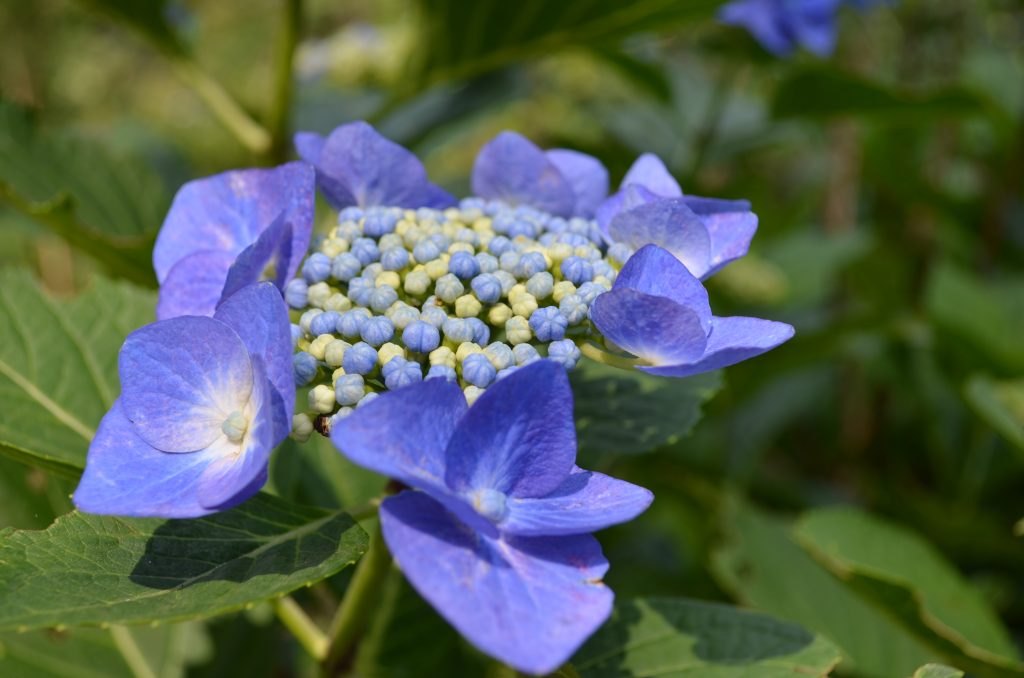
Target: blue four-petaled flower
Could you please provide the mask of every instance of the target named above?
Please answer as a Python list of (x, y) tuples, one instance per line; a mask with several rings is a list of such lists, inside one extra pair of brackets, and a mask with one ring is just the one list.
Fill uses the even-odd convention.
[(480, 649), (522, 671), (541, 674), (558, 668), (609, 615), (614, 594), (600, 581), (609, 567), (592, 532), (633, 518), (646, 509), (654, 497), (644, 488), (575, 466), (576, 444), (571, 392), (564, 367), (542, 359), (492, 384), (470, 409), (459, 387), (443, 379), (433, 379), (381, 396), (352, 416), (336, 422), (330, 438), (350, 460), (416, 488), (385, 499), (379, 510), (385, 542), (409, 581), (447, 620)]

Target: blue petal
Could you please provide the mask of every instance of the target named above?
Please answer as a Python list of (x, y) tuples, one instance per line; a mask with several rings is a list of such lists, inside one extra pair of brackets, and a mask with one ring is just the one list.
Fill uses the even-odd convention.
[(455, 204), (454, 198), (429, 181), (424, 167), (416, 156), (401, 146), (382, 136), (369, 124), (359, 121), (337, 127), (324, 141), (309, 133), (297, 133), (295, 140), (299, 155), (316, 167), (317, 182), (328, 202), (338, 209), (351, 205), (368, 206), (394, 206), (410, 208), (427, 207), (444, 208)]
[(472, 177), (473, 194), (484, 198), (501, 200), (513, 205), (524, 204), (559, 216), (568, 217), (572, 215), (575, 204), (575, 194), (571, 184), (547, 155), (538, 147), (524, 137), (514, 132), (506, 131), (498, 135), (480, 150), (475, 160)]
[(601, 162), (592, 156), (574, 150), (560, 149), (547, 150), (546, 155), (572, 187), (575, 198), (573, 215), (586, 218), (592, 218), (596, 210), (608, 194), (609, 186), (609, 178), (607, 170)]
[(609, 236), (609, 228), (614, 218), (620, 213), (648, 203), (664, 200), (663, 197), (638, 184), (629, 184), (600, 204), (596, 212), (595, 219), (608, 240), (614, 242)]
[(794, 334), (793, 327), (785, 323), (746, 317), (714, 317), (712, 324), (712, 329), (704, 354), (699, 360), (685, 364), (638, 368), (650, 373), (665, 376), (684, 377), (725, 367), (759, 355), (789, 340)]
[(818, 56), (827, 56), (833, 52), (835, 47), (837, 30), (836, 21), (836, 13), (843, 0), (803, 0), (798, 11), (791, 11), (789, 17), (789, 27), (798, 42), (805, 48)]
[(128, 336), (119, 354), (119, 374), (122, 387), (121, 403), (125, 414), (134, 424), (139, 435), (150, 445), (167, 452), (188, 452), (206, 448), (220, 435), (223, 422), (232, 412), (244, 410), (253, 389), (252, 365), (244, 343), (230, 327), (212, 318), (183, 316), (141, 327)]
[(631, 184), (636, 184), (661, 197), (675, 198), (683, 196), (682, 191), (678, 183), (658, 156), (650, 153), (645, 153), (638, 157), (626, 174), (620, 187), (625, 188)]
[(292, 359), (291, 326), (287, 308), (278, 290), (272, 284), (263, 282), (245, 287), (224, 301), (213, 317), (231, 327), (243, 341), (250, 355), (261, 358), (273, 389), (271, 395), (274, 426), (273, 444), (280, 442), (290, 433), (294, 409), (295, 387)]
[(735, 212), (748, 212), (751, 208), (750, 202), (746, 200), (731, 200), (687, 195), (682, 197), (683, 202), (698, 215), (703, 216)]
[(538, 497), (547, 495), (560, 485), (572, 470), (576, 452), (575, 429), (572, 416), (572, 395), (565, 369), (554, 361), (540, 360), (491, 385), (469, 410), (456, 429), (446, 452), (446, 483), (453, 491), (464, 494), (475, 490), (492, 489), (513, 497)]
[(694, 213), (681, 199), (665, 199), (644, 204), (621, 212), (610, 222), (609, 235), (613, 241), (626, 243), (637, 250), (647, 244), (655, 244), (668, 251), (683, 263), (695, 277), (703, 277), (709, 269), (711, 257), (711, 239), (703, 218)]
[(86, 467), (73, 498), (77, 509), (89, 513), (126, 516), (180, 518), (198, 517), (212, 512), (199, 503), (197, 488), (199, 479), (211, 459), (204, 453), (177, 454), (162, 452), (152, 447), (136, 434), (135, 428), (124, 414), (120, 400), (116, 400), (103, 419), (89, 448)]
[[(314, 198), (314, 172), (310, 166), (301, 162), (292, 162), (270, 169), (252, 169), (231, 171), (187, 183), (177, 193), (159, 234), (153, 253), (154, 266), (159, 282), (164, 282), (175, 263), (200, 250), (218, 250), (236, 256), (253, 242), (281, 213), (293, 229), (292, 252), (301, 253), (306, 251), (312, 229)], [(292, 270), (288, 278), (295, 276)]]
[(653, 494), (647, 489), (598, 473), (575, 468), (570, 476), (551, 494), (540, 498), (512, 498), (508, 504), (509, 516), (497, 526), (503, 533), (524, 536), (551, 536), (589, 533), (616, 524), (631, 520), (644, 511), (653, 501)]
[(692, 310), (662, 296), (653, 296), (627, 288), (617, 288), (596, 297), (591, 309), (591, 319), (600, 332), (616, 345), (654, 365), (675, 365), (699, 359), (704, 353), (706, 338), (699, 316)]
[(330, 439), (344, 455), (357, 464), (415, 487), (444, 493), (445, 451), (458, 422), (466, 411), (466, 401), (459, 386), (442, 379), (433, 379), (385, 393), (333, 425)]
[(541, 538), (509, 537), (495, 540), (475, 533), (427, 495), (419, 492), (405, 492), (384, 500), (379, 513), (385, 541), (409, 582), (447, 621), (480, 650), (521, 671), (537, 675), (552, 672), (569, 659), (578, 647), (604, 622), (610, 612), (614, 594), (600, 581), (609, 567), (597, 541), (590, 535)]
[(234, 261), (234, 255), (224, 251), (202, 250), (194, 253), (178, 261), (170, 270), (160, 288), (156, 311), (157, 320), (165, 320), (184, 315), (209, 316), (213, 314), (222, 295), (222, 290), (229, 271)]
[(702, 217), (708, 230), (711, 240), (711, 255), (709, 268), (703, 277), (705, 278), (717, 272), (727, 264), (746, 255), (758, 226), (758, 217), (752, 212), (730, 212), (710, 214)]
[(726, 24), (743, 27), (767, 50), (777, 56), (784, 57), (791, 53), (795, 47), (794, 38), (788, 28), (783, 9), (779, 0), (735, 0), (720, 9), (718, 16), (720, 21)]
[(204, 470), (199, 480), (197, 491), (200, 503), (208, 509), (223, 510), (241, 503), (257, 492), (262, 484), (259, 480), (266, 478), (269, 456), (274, 445), (275, 426), (270, 384), (261, 358), (257, 356), (253, 360), (254, 385), (247, 412), (251, 417), (247, 431), (240, 445), (229, 441), (224, 435), (219, 438), (203, 452), (211, 458), (211, 462)]
[(665, 250), (654, 245), (647, 245), (632, 255), (623, 267), (616, 279), (613, 289), (629, 288), (650, 295), (665, 297), (688, 309), (698, 317), (702, 330), (706, 334), (710, 331), (712, 318), (706, 288), (678, 260)]
[(292, 228), (281, 216), (263, 231), (254, 243), (239, 253), (235, 261), (229, 270), (222, 288), (221, 301), (244, 287), (261, 280), (264, 272), (268, 267), (273, 266), (276, 272), (274, 283), (281, 291), (298, 269), (298, 262), (305, 253), (305, 249), (292, 255)]

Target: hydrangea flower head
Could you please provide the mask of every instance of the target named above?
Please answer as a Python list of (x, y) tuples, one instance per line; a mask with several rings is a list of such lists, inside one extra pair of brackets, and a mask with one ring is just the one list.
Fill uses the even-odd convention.
[(624, 178), (619, 191), (605, 200), (597, 211), (596, 218), (609, 242), (624, 244), (635, 250), (647, 244), (656, 244), (671, 252), (698, 278), (705, 279), (732, 261), (745, 255), (758, 226), (757, 216), (751, 211), (749, 202), (741, 200), (733, 201), (684, 195), (679, 185), (658, 157), (652, 154), (643, 154), (634, 163)]
[(655, 245), (647, 245), (630, 258), (620, 273), (611, 292), (598, 296), (591, 309), (591, 319), (606, 339), (640, 359), (637, 369), (662, 376), (684, 377), (725, 367), (768, 351), (790, 339), (794, 333), (793, 327), (785, 323), (746, 317), (717, 317), (712, 315), (706, 291), (697, 278), (669, 252)]
[(572, 412), (572, 394), (563, 367), (542, 359), (516, 371), (489, 388), (470, 409), (460, 388), (442, 379), (433, 379), (381, 396), (333, 428), (331, 441), (352, 461), (415, 488), (385, 499), (379, 510), (385, 541), (409, 581), (451, 624), (480, 649), (522, 671), (541, 674), (558, 668), (609, 615), (614, 594), (600, 581), (609, 566), (591, 532), (632, 519), (647, 508), (654, 497), (644, 488), (575, 467), (576, 443)]
[(122, 393), (102, 421), (89, 449), (85, 471), (73, 497), (77, 508), (90, 513), (176, 518), (197, 517), (236, 505), (256, 493), (266, 480), (268, 454), (291, 431), (295, 386), (292, 378), (291, 339), (286, 308), (278, 290), (267, 282), (248, 285), (226, 299), (212, 316), (179, 316), (142, 327), (128, 336), (118, 357)]
[(294, 162), (270, 169), (235, 170), (186, 183), (177, 193), (154, 246), (153, 261), (160, 287), (157, 316), (161, 320), (183, 315), (212, 315), (221, 301), (246, 285), (261, 280), (268, 271), (279, 290), (295, 275), (308, 247), (312, 229), (315, 189), (313, 169), (304, 163)]

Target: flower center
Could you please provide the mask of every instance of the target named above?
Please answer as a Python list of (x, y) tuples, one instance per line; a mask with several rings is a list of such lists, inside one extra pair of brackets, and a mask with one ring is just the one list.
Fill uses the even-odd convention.
[(473, 492), (470, 497), (474, 509), (482, 516), (495, 523), (500, 522), (507, 514), (507, 498), (505, 494), (499, 491), (491, 489), (481, 489)]
[(223, 422), (221, 428), (226, 437), (232, 442), (237, 443), (241, 442), (247, 430), (249, 422), (245, 415), (240, 411), (235, 410)]

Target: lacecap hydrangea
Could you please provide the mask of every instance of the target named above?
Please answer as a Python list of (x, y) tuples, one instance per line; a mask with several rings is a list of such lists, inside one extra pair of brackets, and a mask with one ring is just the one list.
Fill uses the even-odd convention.
[[(748, 203), (686, 196), (656, 156), (643, 155), (627, 175), (619, 191), (608, 197), (608, 173), (598, 160), (584, 154), (560, 149), (545, 151), (518, 134), (506, 131), (481, 148), (472, 173), (473, 196), (458, 201), (430, 182), (418, 158), (361, 122), (340, 127), (327, 137), (303, 133), (296, 138), (300, 154), (317, 168), (317, 183), (329, 202), (339, 208), (337, 224), (315, 241), (298, 275), (284, 286), (285, 299), (294, 312), (295, 383), (308, 387), (308, 411), (296, 415), (295, 435), (302, 440), (315, 428), (327, 434), (332, 424), (385, 392), (437, 377), (458, 384), (471, 405), (485, 389), (528, 364), (546, 357), (571, 370), (583, 356), (667, 375), (684, 376), (732, 364), (777, 345), (793, 334), (789, 325), (756, 319), (718, 319), (713, 333), (706, 293), (699, 280), (746, 253), (758, 222)], [(670, 275), (673, 287), (690, 290), (686, 299), (643, 282)], [(635, 250), (649, 244), (664, 248), (665, 257), (642, 257), (625, 270)], [(601, 314), (594, 314), (599, 298), (613, 290)], [(628, 281), (618, 283), (621, 270), (631, 271)]]

